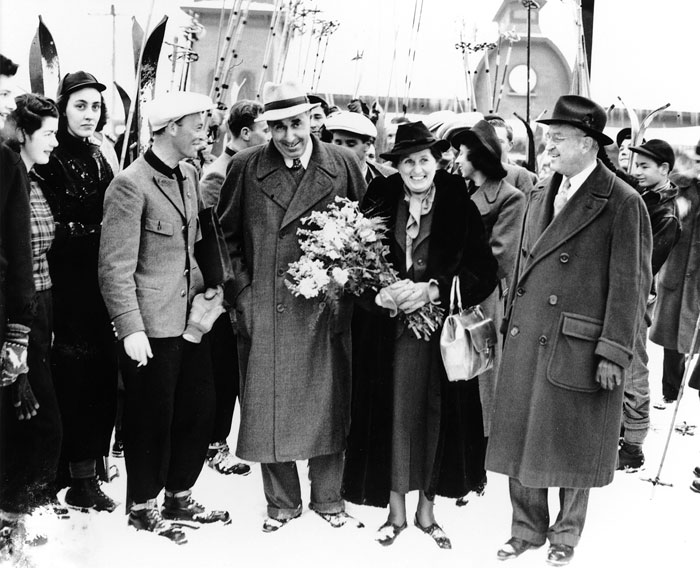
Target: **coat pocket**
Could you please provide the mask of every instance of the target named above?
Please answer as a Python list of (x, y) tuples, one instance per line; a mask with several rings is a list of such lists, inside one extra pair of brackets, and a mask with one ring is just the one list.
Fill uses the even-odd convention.
[(581, 392), (597, 392), (601, 387), (596, 381), (596, 375), (599, 357), (595, 354), (597, 342), (602, 332), (603, 324), (601, 320), (578, 314), (563, 312), (560, 317), (558, 332), (547, 369), (547, 379), (552, 384), (565, 389)]
[(160, 220), (146, 217), (144, 226), (145, 230), (155, 233), (167, 236), (172, 236), (174, 233), (174, 228), (172, 224), (168, 222)]

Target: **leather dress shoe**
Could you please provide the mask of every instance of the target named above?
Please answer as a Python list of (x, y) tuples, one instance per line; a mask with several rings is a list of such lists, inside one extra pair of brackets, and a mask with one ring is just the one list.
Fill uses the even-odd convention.
[(693, 471), (693, 473), (696, 477), (700, 478), (700, 466), (696, 466)]
[(549, 548), (547, 558), (547, 564), (554, 566), (564, 566), (569, 564), (574, 555), (574, 547), (566, 544), (552, 544)]
[(700, 479), (695, 479), (697, 480), (693, 480), (690, 486), (690, 488), (693, 492), (700, 493)]
[(541, 544), (535, 544), (523, 539), (516, 537), (512, 537), (497, 551), (497, 559), (504, 561), (516, 558), (526, 551), (532, 549), (536, 549), (541, 547)]

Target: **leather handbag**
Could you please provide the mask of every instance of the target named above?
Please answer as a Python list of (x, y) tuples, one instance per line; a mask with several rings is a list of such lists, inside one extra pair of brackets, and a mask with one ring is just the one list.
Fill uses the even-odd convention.
[(493, 365), (497, 340), (497, 334), (495, 326), (492, 320), (484, 316), (482, 309), (479, 305), (463, 310), (461, 298), (459, 276), (453, 278), (450, 296), (450, 309), (443, 325), (440, 340), (440, 349), (447, 376), (450, 381), (469, 380), (490, 369)]
[(201, 233), (201, 239), (195, 243), (194, 255), (198, 264), (207, 288), (214, 288), (219, 285), (223, 285), (234, 279), (233, 268), (227, 248), (219, 219), (213, 207), (206, 207), (199, 212), (198, 217)]

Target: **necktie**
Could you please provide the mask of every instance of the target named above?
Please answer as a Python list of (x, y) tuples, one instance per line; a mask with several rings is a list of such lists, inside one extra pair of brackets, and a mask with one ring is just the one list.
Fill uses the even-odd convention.
[(568, 178), (563, 180), (563, 181), (555, 197), (554, 204), (554, 217), (556, 217), (567, 202), (570, 196), (571, 190), (571, 186), (570, 182)]
[(298, 158), (294, 158), (293, 161), (292, 166), (289, 168), (292, 170), (298, 170), (302, 168), (302, 163), (300, 159)]

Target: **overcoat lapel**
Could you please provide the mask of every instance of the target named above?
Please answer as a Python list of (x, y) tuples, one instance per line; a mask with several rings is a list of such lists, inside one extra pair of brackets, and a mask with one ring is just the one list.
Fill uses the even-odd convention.
[(338, 174), (335, 164), (321, 142), (312, 137), (313, 148), (312, 155), (305, 173), (300, 182), (290, 202), (285, 214), (280, 228), (286, 227), (308, 211), (317, 203), (325, 198), (333, 191), (334, 181)]
[(257, 168), (256, 175), (259, 182), (266, 181), (258, 184), (259, 190), (270, 199), (283, 209), (287, 210), (295, 194), (295, 183), (293, 178), (288, 171), (281, 155), (274, 146), (273, 142), (269, 142), (262, 155)]
[(538, 188), (532, 192), (529, 217), (534, 220), (523, 244), (523, 250), (528, 253), (520, 280), (525, 277), (532, 267), (582, 230), (596, 219), (604, 209), (610, 196), (615, 178), (602, 164), (598, 163), (597, 167), (556, 217), (548, 223), (552, 215), (551, 206), (562, 179), (561, 175), (555, 174), (542, 192)]

